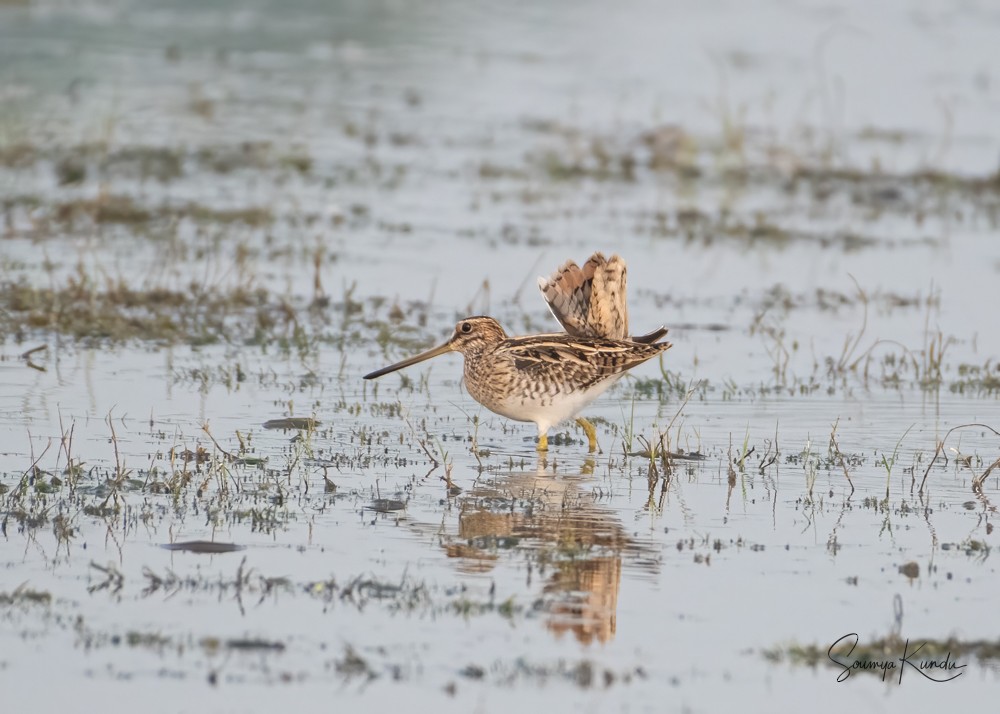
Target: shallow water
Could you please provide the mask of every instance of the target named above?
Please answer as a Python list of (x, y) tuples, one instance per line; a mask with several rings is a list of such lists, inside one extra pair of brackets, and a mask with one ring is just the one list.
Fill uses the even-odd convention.
[[(815, 645), (823, 652), (843, 635), (997, 641), (990, 605), (1000, 579), (992, 557), (997, 472), (975, 493), (971, 484), (997, 457), (996, 365), (1000, 347), (991, 308), (1000, 255), (997, 251), (996, 13), (964, 4), (667, 4), (634, 2), (612, 12), (602, 5), (315, 3), (160, 7), (148, 3), (0, 4), (0, 188), (5, 202), (0, 257), (4, 286), (58, 287), (63, 312), (118, 286), (199, 296), (240, 294), (210, 330), (197, 300), (176, 334), (115, 338), (163, 307), (129, 296), (121, 323), (82, 325), (8, 301), (0, 368), (0, 482), (6, 487), (0, 557), (0, 670), (7, 702), (40, 711), (98, 701), (106, 711), (242, 711), (346, 702), (353, 709), (496, 710), (512, 707), (630, 711), (792, 710), (917, 710), (978, 704), (996, 687), (996, 659), (955, 655), (963, 676), (937, 685), (911, 669), (885, 678), (793, 663), (789, 647)], [(639, 332), (665, 323), (673, 348), (591, 405), (603, 452), (591, 457), (576, 427), (557, 428), (547, 459), (535, 455), (535, 427), (492, 416), (464, 393), (457, 355), (368, 383), (360, 375), (445, 338), (463, 314), (493, 313), (515, 334), (554, 329), (533, 280), (596, 249), (628, 260), (631, 324)], [(235, 544), (246, 549), (209, 555), (161, 548), (188, 540)], [(640, 453), (661, 438), (677, 455), (669, 472)], [(264, 429), (265, 421), (313, 417), (314, 430)]]

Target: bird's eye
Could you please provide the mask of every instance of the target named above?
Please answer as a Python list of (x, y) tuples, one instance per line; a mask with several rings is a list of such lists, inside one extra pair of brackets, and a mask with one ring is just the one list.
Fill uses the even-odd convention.
[(472, 328), (471, 324), (467, 322), (463, 322), (460, 327), (461, 332), (466, 334), (471, 332)]

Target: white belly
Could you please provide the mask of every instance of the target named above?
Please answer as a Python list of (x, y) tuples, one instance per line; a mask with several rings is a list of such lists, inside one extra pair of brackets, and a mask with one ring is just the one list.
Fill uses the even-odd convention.
[(552, 396), (544, 395), (536, 399), (516, 397), (510, 398), (499, 404), (491, 405), (493, 411), (513, 420), (536, 423), (540, 433), (545, 433), (552, 426), (576, 416), (588, 405), (609, 388), (618, 378), (613, 378), (601, 382), (586, 390), (576, 391)]

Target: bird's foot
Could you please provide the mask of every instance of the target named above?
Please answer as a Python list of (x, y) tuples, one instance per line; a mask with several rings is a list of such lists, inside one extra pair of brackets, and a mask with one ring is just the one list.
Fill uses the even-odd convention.
[(587, 420), (583, 417), (576, 419), (576, 423), (584, 430), (588, 438), (589, 452), (592, 453), (599, 451), (599, 448), (597, 440), (596, 428)]

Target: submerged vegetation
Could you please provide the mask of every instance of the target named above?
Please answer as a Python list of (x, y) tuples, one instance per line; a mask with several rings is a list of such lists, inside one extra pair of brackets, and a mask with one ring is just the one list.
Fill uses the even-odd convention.
[(993, 668), (1000, 659), (1000, 639), (965, 639), (953, 636), (947, 638), (903, 636), (903, 599), (898, 595), (894, 598), (895, 624), (888, 634), (863, 640), (855, 633), (849, 634), (828, 645), (808, 645), (794, 644), (762, 650), (762, 654), (767, 660), (777, 663), (786, 661), (794, 665), (813, 667), (824, 666), (837, 672), (837, 682), (845, 682), (853, 675), (877, 677), (887, 684), (901, 685), (904, 679), (923, 678), (939, 683), (951, 681), (967, 673), (970, 663), (985, 668)]

